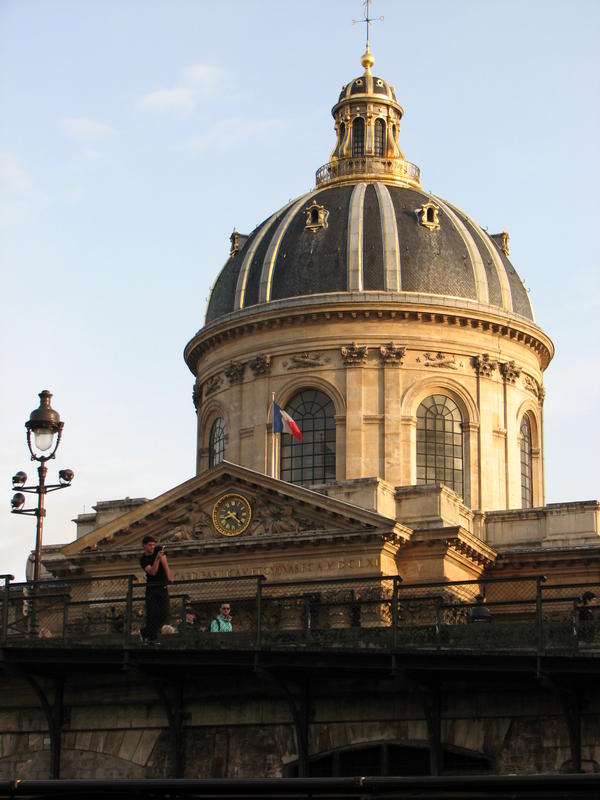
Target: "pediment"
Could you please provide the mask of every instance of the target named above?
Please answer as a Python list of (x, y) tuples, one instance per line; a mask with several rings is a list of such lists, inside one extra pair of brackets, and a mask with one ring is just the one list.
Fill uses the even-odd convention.
[[(290, 540), (298, 544), (381, 534), (400, 541), (410, 537), (409, 529), (380, 514), (299, 486), (275, 479), (227, 462), (223, 462), (216, 467), (180, 485), (94, 530), (62, 548), (62, 554), (70, 561), (122, 551), (140, 551), (141, 538), (150, 533), (172, 551), (188, 551), (200, 549), (260, 548), (281, 546)], [(220, 534), (213, 521), (213, 510), (217, 501), (227, 494), (242, 495), (250, 504), (251, 518), (247, 527), (240, 535), (228, 536)]]

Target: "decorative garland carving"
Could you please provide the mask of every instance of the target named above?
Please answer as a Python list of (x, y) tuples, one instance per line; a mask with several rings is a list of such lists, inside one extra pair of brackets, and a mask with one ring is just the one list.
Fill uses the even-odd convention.
[(401, 366), (407, 347), (394, 345), (393, 341), (381, 346), (380, 347), (380, 357), (383, 364), (390, 365)]
[(546, 390), (545, 390), (544, 386), (540, 385), (539, 387), (538, 398), (539, 405), (541, 406), (543, 405), (546, 394)]
[[(426, 367), (447, 368), (456, 370), (464, 365), (462, 361), (457, 361), (454, 355), (447, 355), (439, 351), (435, 356), (428, 352), (424, 352), (424, 366)], [(417, 362), (421, 362), (421, 358), (416, 358)]]
[(498, 367), (498, 363), (492, 359), (488, 353), (484, 353), (480, 356), (475, 356), (472, 360), (473, 366), (477, 374), (484, 377), (491, 377), (494, 372)]
[(525, 373), (523, 376), (523, 380), (525, 388), (529, 391), (539, 400), (540, 393), (541, 387), (535, 379)]
[(289, 361), (286, 360), (282, 362), (283, 367), (289, 370), (299, 368), (310, 368), (325, 365), (330, 360), (321, 353), (305, 351), (304, 352), (291, 355)]
[(513, 360), (508, 362), (504, 362), (500, 364), (500, 370), (503, 377), (506, 382), (511, 384), (515, 384), (517, 379), (521, 373), (521, 369)]
[(207, 380), (204, 384), (204, 396), (207, 397), (217, 391), (221, 386), (223, 382), (223, 378), (219, 375), (214, 375), (207, 379)]
[(192, 396), (193, 403), (197, 414), (198, 408), (202, 401), (202, 386), (196, 382), (193, 387)]
[(259, 354), (253, 359), (249, 363), (250, 368), (256, 377), (266, 374), (269, 370), (271, 366), (271, 355)]
[(367, 360), (368, 347), (366, 345), (360, 346), (355, 343), (357, 342), (352, 342), (350, 345), (341, 347), (341, 354), (346, 365), (351, 366), (365, 364)]
[(225, 375), (228, 379), (231, 384), (241, 383), (242, 382), (245, 366), (245, 362), (232, 362), (225, 368)]

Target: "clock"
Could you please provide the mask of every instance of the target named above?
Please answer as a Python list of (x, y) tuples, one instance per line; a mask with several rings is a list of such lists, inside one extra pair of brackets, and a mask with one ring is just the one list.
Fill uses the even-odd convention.
[(242, 534), (248, 527), (250, 523), (252, 514), (249, 501), (242, 495), (234, 493), (229, 493), (220, 497), (214, 505), (212, 517), (214, 526), (219, 533), (225, 536), (236, 536)]

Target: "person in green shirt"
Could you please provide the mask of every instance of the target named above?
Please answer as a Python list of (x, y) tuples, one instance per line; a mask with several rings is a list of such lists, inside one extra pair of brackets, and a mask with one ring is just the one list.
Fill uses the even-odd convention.
[(211, 621), (210, 631), (213, 633), (221, 633), (232, 632), (232, 619), (230, 614), (231, 610), (231, 605), (227, 602), (223, 602), (220, 606), (219, 613), (216, 618)]

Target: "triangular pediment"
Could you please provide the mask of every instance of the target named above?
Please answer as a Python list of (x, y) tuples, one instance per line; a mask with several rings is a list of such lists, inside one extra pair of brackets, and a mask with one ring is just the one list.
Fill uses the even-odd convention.
[[(391, 519), (372, 511), (293, 484), (278, 480), (227, 462), (223, 462), (216, 467), (189, 480), (92, 531), (62, 548), (62, 555), (72, 563), (86, 561), (93, 557), (139, 552), (142, 538), (150, 533), (173, 552), (206, 551), (240, 549), (260, 549), (321, 542), (334, 539), (341, 540), (381, 534), (399, 542), (410, 537), (410, 530)], [(247, 527), (238, 535), (219, 531), (218, 521), (214, 517), (215, 506), (227, 496), (237, 496), (246, 501), (250, 510)]]

